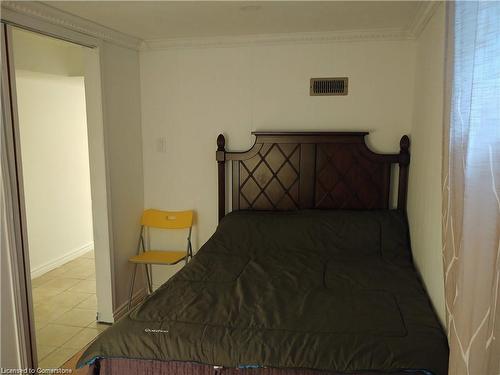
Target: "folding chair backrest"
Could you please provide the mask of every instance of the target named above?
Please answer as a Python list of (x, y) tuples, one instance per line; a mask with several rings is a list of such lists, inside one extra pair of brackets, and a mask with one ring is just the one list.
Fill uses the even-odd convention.
[(158, 228), (163, 229), (181, 229), (190, 228), (193, 223), (193, 211), (164, 211), (152, 209), (149, 209), (144, 211), (141, 221), (141, 224), (146, 227)]

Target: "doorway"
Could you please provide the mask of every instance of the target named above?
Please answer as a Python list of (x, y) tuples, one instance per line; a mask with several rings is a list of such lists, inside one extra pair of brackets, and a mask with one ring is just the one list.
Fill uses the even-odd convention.
[(60, 366), (108, 326), (96, 322), (97, 308), (91, 196), (84, 74), (84, 47), (64, 41), (20, 29), (13, 29), (13, 46), (22, 169), (32, 291), (38, 358), (40, 368), (56, 368)]
[(3, 94), (2, 99), (10, 100), (11, 120), (12, 134), (10, 155), (14, 158), (9, 178), (18, 189), (21, 247), (9, 249), (15, 257), (22, 281), (13, 286), (13, 293), (22, 297), (16, 309), (23, 312), (23, 328), (28, 348), (27, 359), (29, 367), (58, 368), (89, 343), (113, 321), (113, 311), (110, 233), (108, 223), (107, 182), (101, 102), (99, 50), (7, 25), (2, 25), (2, 36), (7, 42), (6, 63), (2, 67), (2, 86), (8, 83), (10, 95)]

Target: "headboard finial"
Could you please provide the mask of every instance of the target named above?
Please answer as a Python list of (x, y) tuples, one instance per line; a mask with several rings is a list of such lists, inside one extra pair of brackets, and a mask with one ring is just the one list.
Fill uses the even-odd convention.
[(218, 148), (217, 151), (224, 151), (225, 149), (225, 138), (223, 134), (219, 134), (217, 138), (217, 144)]
[(225, 162), (226, 158), (225, 143), (225, 138), (223, 134), (219, 134), (217, 138), (217, 144), (216, 159), (218, 163), (218, 213), (219, 221), (224, 217), (225, 213)]
[(401, 151), (405, 150), (408, 151), (410, 144), (410, 140), (408, 136), (407, 135), (403, 135), (400, 141), (400, 145)]
[(400, 141), (400, 145), (399, 164), (401, 165), (405, 165), (405, 166), (409, 165), (410, 159), (409, 153), (410, 141), (409, 137), (407, 135), (403, 135)]
[(410, 163), (410, 155), (409, 150), (410, 144), (410, 140), (408, 136), (404, 134), (400, 141), (399, 166), (399, 173), (398, 196), (398, 202), (397, 207), (401, 210), (406, 211), (407, 194), (408, 178), (408, 167)]

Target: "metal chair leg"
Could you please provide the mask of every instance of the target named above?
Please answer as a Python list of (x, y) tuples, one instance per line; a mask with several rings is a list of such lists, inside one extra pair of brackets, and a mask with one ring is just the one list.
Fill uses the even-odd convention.
[(134, 266), (134, 271), (133, 276), (131, 282), (130, 290), (129, 294), (128, 311), (130, 311), (132, 302), (133, 291), (135, 283), (136, 274), (137, 270), (137, 263), (135, 263)]
[(191, 241), (192, 227), (190, 227), (187, 239), (187, 243), (186, 256), (185, 264), (187, 265), (188, 262), (190, 257), (192, 258), (192, 248)]
[(152, 274), (150, 279), (150, 275), (149, 266), (148, 264), (145, 264), (146, 273), (148, 288), (149, 293), (151, 294), (152, 292)]

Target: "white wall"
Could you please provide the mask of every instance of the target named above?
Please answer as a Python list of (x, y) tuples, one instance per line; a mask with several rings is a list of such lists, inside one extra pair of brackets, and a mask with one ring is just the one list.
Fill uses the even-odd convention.
[[(114, 304), (115, 311), (128, 301), (128, 290), (132, 268), (128, 260), (130, 256), (135, 255), (139, 230), (140, 217), (144, 207), (141, 120), (141, 112), (139, 74), (139, 57), (137, 51), (121, 47), (108, 43), (103, 43), (102, 54), (102, 64), (104, 115), (104, 123), (108, 153), (109, 185), (111, 192), (111, 217), (113, 237), (114, 283), (115, 287)], [(137, 283), (137, 290), (144, 286), (143, 280), (140, 276)]]
[(445, 50), (445, 6), (441, 4), (418, 39), (417, 44), (416, 82), (415, 93), (413, 123), (411, 135), (411, 162), (409, 176), (408, 211), (410, 225), (413, 255), (417, 266), (421, 273), (426, 287), (441, 321), (445, 322), (444, 291), (444, 282), (442, 256), (442, 238), (441, 227), (442, 193), (441, 188), (443, 113), (444, 64)]
[[(216, 163), (215, 158), (216, 138), (219, 133), (225, 133), (229, 150), (244, 150), (249, 148), (254, 141), (250, 134), (251, 130), (370, 130), (369, 142), (375, 151), (399, 152), (399, 138), (411, 130), (414, 86), (415, 48), (413, 41), (374, 41), (353, 43), (261, 45), (239, 47), (178, 49), (141, 52), (141, 80), (143, 133), (145, 206), (163, 209), (196, 209), (198, 222), (194, 230), (194, 248), (199, 248), (215, 230), (217, 223)], [(328, 76), (349, 76), (349, 95), (345, 97), (309, 97), (309, 78)], [(155, 281), (156, 286), (171, 272), (164, 271)], [(164, 152), (162, 152), (162, 136), (166, 139)]]
[(32, 278), (36, 277), (88, 250), (93, 247), (89, 164), (84, 85), (83, 77), (71, 77), (19, 70), (16, 71), (17, 97), (26, 209)]

